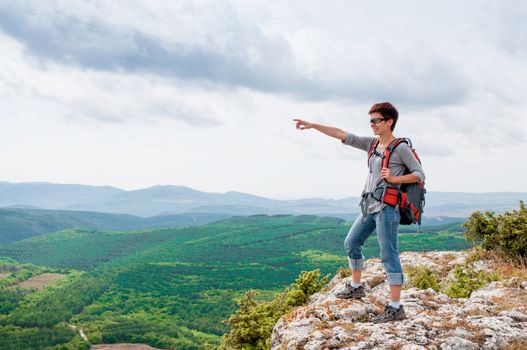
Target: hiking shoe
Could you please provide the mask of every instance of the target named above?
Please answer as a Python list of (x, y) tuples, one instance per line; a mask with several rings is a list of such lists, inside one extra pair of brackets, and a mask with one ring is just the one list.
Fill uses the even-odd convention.
[(344, 289), (334, 295), (338, 298), (345, 299), (351, 299), (349, 298), (358, 299), (366, 296), (363, 285), (358, 286), (360, 287), (355, 288), (350, 285), (352, 284), (346, 283), (346, 285)]
[(386, 305), (383, 312), (379, 315), (372, 318), (372, 322), (377, 324), (378, 323), (382, 323), (395, 320), (400, 320), (406, 318), (406, 315), (402, 305), (401, 304), (399, 308), (395, 308), (389, 305)]

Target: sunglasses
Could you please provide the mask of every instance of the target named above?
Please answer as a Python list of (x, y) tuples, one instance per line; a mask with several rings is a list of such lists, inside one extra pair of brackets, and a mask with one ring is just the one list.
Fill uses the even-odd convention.
[(378, 124), (385, 120), (384, 118), (371, 118), (370, 121), (370, 123), (377, 124)]

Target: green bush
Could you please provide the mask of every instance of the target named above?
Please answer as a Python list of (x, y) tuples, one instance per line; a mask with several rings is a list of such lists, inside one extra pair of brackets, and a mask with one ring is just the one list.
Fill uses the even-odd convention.
[(320, 269), (310, 271), (303, 271), (297, 279), (295, 283), (291, 284), (284, 292), (275, 295), (274, 299), (270, 301), (257, 301), (253, 298), (258, 295), (258, 292), (251, 290), (247, 291), (244, 299), (240, 300), (239, 305), (239, 310), (227, 320), (223, 322), (230, 324), (232, 327), (231, 331), (222, 337), (222, 342), (219, 349), (224, 350), (240, 349), (249, 350), (257, 350), (270, 349), (270, 339), (272, 330), (277, 321), (285, 314), (297, 306), (305, 304), (310, 296), (321, 290), (329, 277), (329, 274), (320, 279)]
[(462, 226), (466, 228), (465, 237), (474, 241), (480, 241), (483, 248), (495, 251), (505, 256), (516, 258), (523, 258), (527, 257), (527, 209), (523, 201), (520, 201), (520, 209), (498, 215), (492, 212), (474, 212)]
[(425, 266), (410, 266), (407, 271), (409, 278), (409, 286), (421, 289), (426, 289), (431, 288), (436, 291), (440, 291), (439, 278), (437, 273), (433, 271), (429, 268)]
[(473, 249), (469, 250), (469, 253), (465, 260), (465, 264), (473, 264), (474, 262), (483, 260), (488, 259), (486, 255), (490, 252), (481, 246), (475, 246)]
[(340, 276), (338, 277), (344, 278), (348, 277), (352, 275), (352, 272), (350, 268), (348, 267), (340, 267), (337, 273)]
[(483, 287), (492, 281), (495, 281), (499, 279), (499, 275), (495, 272), (492, 273), (485, 271), (476, 272), (470, 263), (465, 265), (456, 267), (454, 271), (454, 278), (448, 281), (444, 289), (445, 293), (446, 294), (453, 298), (466, 298), (470, 297), (471, 293), (476, 290)]

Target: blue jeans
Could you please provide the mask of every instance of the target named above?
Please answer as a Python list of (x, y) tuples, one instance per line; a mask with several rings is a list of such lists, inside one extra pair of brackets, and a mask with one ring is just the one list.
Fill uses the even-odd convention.
[(350, 268), (354, 270), (362, 270), (364, 261), (364, 257), (362, 253), (362, 246), (373, 231), (377, 231), (378, 240), (380, 248), (380, 258), (387, 275), (387, 280), (389, 285), (402, 285), (404, 281), (404, 277), (397, 247), (397, 235), (400, 216), (398, 208), (387, 205), (380, 212), (369, 214), (363, 219), (362, 213), (357, 218), (349, 231), (344, 243), (349, 262)]

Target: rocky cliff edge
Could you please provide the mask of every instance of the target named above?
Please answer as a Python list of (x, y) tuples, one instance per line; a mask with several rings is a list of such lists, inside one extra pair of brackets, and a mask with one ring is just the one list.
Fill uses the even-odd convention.
[[(311, 296), (308, 304), (297, 308), (282, 317), (274, 327), (271, 338), (271, 350), (370, 349), (394, 349), (411, 350), (428, 349), (527, 349), (527, 280), (525, 276), (525, 268), (519, 269), (499, 263), (493, 257), (474, 261), (469, 264), (475, 271), (499, 272), (502, 277), (472, 292), (469, 298), (454, 298), (430, 288), (424, 290), (413, 287), (408, 276), (400, 296), (407, 315), (405, 320), (373, 325), (371, 318), (380, 313), (389, 301), (389, 291), (383, 268), (379, 259), (370, 259), (365, 262), (362, 279), (367, 296), (360, 300), (344, 300), (334, 297), (335, 293), (344, 288), (347, 281), (351, 282), (351, 277), (341, 273), (336, 275), (324, 290)], [(468, 263), (469, 252), (438, 251), (434, 252), (406, 252), (399, 254), (404, 269), (410, 266), (425, 266), (437, 273), (443, 284), (453, 278), (454, 268)]]

